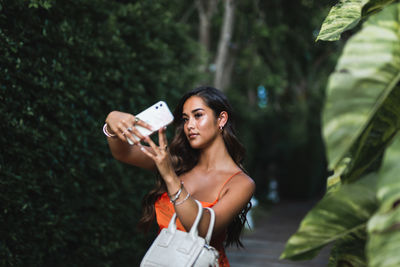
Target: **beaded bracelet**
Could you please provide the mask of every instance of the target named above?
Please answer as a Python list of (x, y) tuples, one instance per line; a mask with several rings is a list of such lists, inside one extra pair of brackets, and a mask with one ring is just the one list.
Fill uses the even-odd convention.
[(117, 134), (112, 134), (108, 132), (107, 127), (107, 123), (105, 123), (103, 127), (103, 133), (108, 137), (115, 137), (116, 135)]
[(190, 194), (191, 193), (187, 192), (187, 196), (181, 201), (177, 202), (174, 202), (175, 207), (176, 206), (180, 205), (186, 201), (190, 196)]

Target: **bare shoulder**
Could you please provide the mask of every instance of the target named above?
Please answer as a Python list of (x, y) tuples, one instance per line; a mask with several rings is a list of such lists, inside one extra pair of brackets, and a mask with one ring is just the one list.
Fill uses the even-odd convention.
[(253, 179), (246, 174), (246, 173), (243, 172), (236, 175), (236, 176), (232, 178), (230, 182), (230, 186), (235, 187), (236, 189), (236, 187), (244, 189), (251, 189), (251, 191), (254, 191), (255, 187), (255, 183)]
[(225, 189), (222, 195), (233, 193), (236, 195), (240, 194), (241, 195), (252, 196), (255, 190), (255, 183), (253, 179), (246, 174), (246, 173), (243, 172), (236, 175), (226, 184)]
[(229, 180), (220, 196), (218, 203), (214, 207), (215, 213), (226, 214), (223, 212), (229, 211), (227, 216), (232, 219), (232, 216), (239, 213), (242, 208), (249, 202), (253, 195), (255, 190), (255, 183), (251, 177), (246, 174), (242, 172), (242, 173), (236, 175)]

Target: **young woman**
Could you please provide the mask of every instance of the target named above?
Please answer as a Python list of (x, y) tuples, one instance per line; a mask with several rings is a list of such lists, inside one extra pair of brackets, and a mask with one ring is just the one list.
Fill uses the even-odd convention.
[[(174, 124), (176, 128), (175, 136), (169, 146), (167, 140), (164, 129), (159, 130), (159, 145), (155, 144), (149, 137), (142, 136), (134, 126), (139, 125), (150, 128), (146, 123), (137, 119), (131, 114), (114, 111), (107, 116), (105, 129), (112, 154), (118, 160), (141, 168), (158, 171), (159, 175), (159, 180), (156, 188), (147, 195), (144, 201), (144, 214), (141, 220), (142, 225), (149, 225), (155, 216), (160, 229), (167, 227), (172, 215), (176, 211), (178, 229), (185, 231), (190, 229), (197, 214), (197, 206), (194, 199), (200, 201), (204, 207), (212, 207), (215, 212), (216, 218), (213, 236), (211, 243), (220, 253), (219, 266), (230, 266), (224, 250), (224, 245), (236, 244), (241, 247), (240, 234), (246, 221), (246, 213), (251, 208), (250, 201), (256, 186), (253, 181), (244, 171), (242, 165), (244, 150), (235, 135), (231, 106), (223, 93), (213, 87), (199, 87), (185, 94), (180, 101), (174, 112)], [(199, 234), (204, 237), (206, 233), (210, 217), (209, 212), (204, 212), (199, 225)], [(143, 145), (134, 139), (132, 133), (142, 139), (148, 146)], [(128, 144), (127, 137), (135, 141), (133, 146)]]

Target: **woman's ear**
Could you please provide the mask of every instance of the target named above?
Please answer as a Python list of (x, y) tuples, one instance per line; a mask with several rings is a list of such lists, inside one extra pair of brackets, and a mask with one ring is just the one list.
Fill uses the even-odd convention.
[(218, 120), (218, 125), (221, 130), (224, 127), (228, 120), (228, 113), (226, 111), (222, 111), (219, 115)]

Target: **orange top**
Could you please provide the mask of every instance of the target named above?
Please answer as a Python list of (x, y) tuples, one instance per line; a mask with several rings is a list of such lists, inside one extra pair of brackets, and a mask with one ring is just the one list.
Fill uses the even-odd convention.
[[(159, 230), (164, 229), (162, 228), (167, 228), (170, 221), (175, 211), (172, 203), (171, 203), (167, 193), (165, 192), (159, 197), (155, 203), (156, 218), (159, 226)], [(225, 234), (223, 234), (218, 236), (214, 236), (211, 241), (213, 246), (218, 250), (219, 254), (219, 267), (228, 267), (230, 266), (224, 249), (223, 242), (225, 239)], [(232, 179), (236, 175), (243, 171), (239, 171), (234, 174), (226, 180), (221, 188), (215, 201), (211, 203), (209, 202), (200, 201), (203, 207), (212, 207), (218, 202), (220, 194), (226, 183)], [(177, 229), (182, 231), (186, 231), (185, 229), (177, 217), (176, 223), (177, 225)]]

